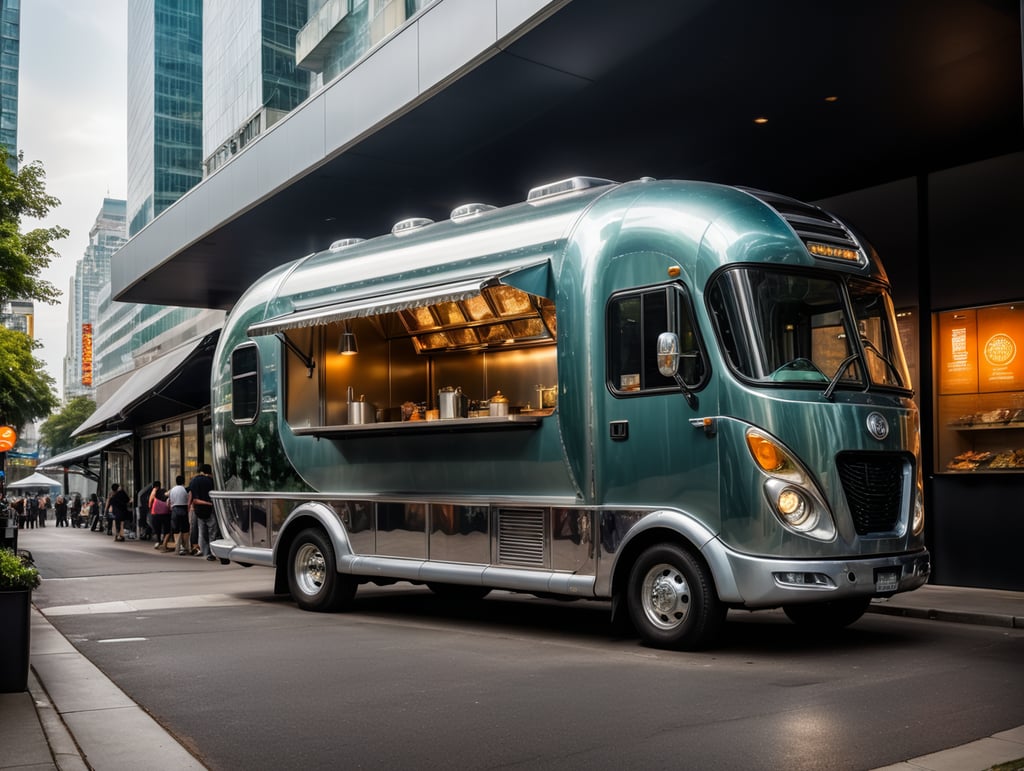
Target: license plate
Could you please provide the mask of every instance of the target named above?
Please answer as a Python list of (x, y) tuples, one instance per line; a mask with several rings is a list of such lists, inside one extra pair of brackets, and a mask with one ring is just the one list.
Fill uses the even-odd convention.
[(893, 592), (897, 590), (899, 579), (899, 571), (894, 569), (892, 570), (877, 570), (875, 576), (876, 592)]

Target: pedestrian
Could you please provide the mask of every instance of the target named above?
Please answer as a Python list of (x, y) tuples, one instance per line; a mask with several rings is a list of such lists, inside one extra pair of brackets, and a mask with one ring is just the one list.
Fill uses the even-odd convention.
[(100, 506), (97, 494), (91, 493), (89, 499), (88, 504), (86, 508), (89, 531), (94, 532), (103, 530), (103, 525), (100, 514)]
[(107, 501), (107, 508), (111, 515), (113, 526), (114, 541), (125, 541), (125, 525), (131, 518), (130, 508), (131, 502), (127, 494), (118, 483), (113, 483), (111, 487), (111, 494)]
[(45, 494), (37, 499), (38, 503), (38, 526), (41, 528), (46, 526), (47, 512), (50, 504), (50, 500), (48, 495)]
[(189, 485), (189, 492), (188, 505), (194, 512), (198, 528), (198, 535), (200, 556), (205, 556), (208, 561), (215, 561), (216, 557), (211, 553), (209, 545), (211, 541), (216, 539), (218, 534), (212, 499), (210, 493), (214, 487), (214, 481), (212, 477), (212, 467), (208, 464), (203, 464), (198, 475), (193, 478)]
[(55, 512), (55, 527), (68, 527), (68, 503), (63, 495), (58, 495), (58, 496), (54, 504)]
[(82, 498), (80, 493), (76, 492), (72, 498), (70, 506), (70, 518), (72, 526), (77, 528), (83, 527), (83, 523), (81, 519), (82, 515), (83, 503)]
[(19, 497), (14, 500), (12, 504), (17, 516), (18, 528), (21, 529), (25, 529), (27, 522), (26, 516), (25, 499), (24, 497)]
[(136, 502), (137, 505), (138, 529), (139, 540), (143, 540), (143, 534), (144, 530), (153, 531), (151, 507), (151, 503), (153, 496), (153, 492), (160, 487), (160, 480), (154, 480), (149, 486), (145, 487), (139, 492)]
[(28, 497), (26, 501), (26, 524), (29, 529), (35, 529), (36, 527), (39, 514), (39, 503), (36, 494), (32, 493)]
[(167, 498), (167, 490), (157, 482), (155, 488), (151, 491), (149, 509), (151, 514), (152, 528), (156, 541), (154, 548), (166, 552), (175, 550), (167, 542), (171, 537), (171, 510)]
[(188, 503), (188, 491), (184, 485), (185, 479), (183, 475), (178, 475), (175, 480), (175, 485), (168, 493), (168, 500), (171, 510), (171, 541), (177, 535), (177, 552), (180, 557), (190, 554), (190, 550)]

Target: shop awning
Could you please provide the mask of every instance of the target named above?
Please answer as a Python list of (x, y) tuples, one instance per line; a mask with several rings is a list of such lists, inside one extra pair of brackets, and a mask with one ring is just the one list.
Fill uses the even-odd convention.
[(86, 466), (88, 460), (110, 447), (131, 437), (133, 432), (122, 432), (81, 445), (70, 450), (52, 457), (42, 462), (36, 467), (40, 470), (59, 469), (75, 466)]
[(251, 325), (246, 332), (250, 337), (275, 334), (286, 330), (325, 325), (343, 320), (375, 316), (445, 302), (455, 302), (479, 295), (485, 286), (496, 284), (504, 284), (538, 296), (548, 297), (551, 292), (550, 263), (545, 261), (498, 273), (492, 271), (472, 278), (444, 284), (438, 284), (409, 290), (358, 296), (338, 302), (305, 308), (299, 307), (294, 311)]
[(219, 331), (211, 333), (182, 345), (139, 369), (85, 421), (72, 432), (72, 437), (159, 419), (209, 405), (210, 366)]
[(26, 478), (7, 485), (7, 489), (42, 489), (61, 488), (61, 483), (37, 472)]

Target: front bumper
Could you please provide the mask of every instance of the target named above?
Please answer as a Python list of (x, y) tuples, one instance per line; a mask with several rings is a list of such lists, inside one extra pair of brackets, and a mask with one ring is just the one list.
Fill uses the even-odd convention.
[(721, 596), (723, 601), (748, 609), (757, 609), (856, 597), (885, 597), (919, 588), (926, 583), (930, 574), (930, 554), (924, 549), (914, 552), (874, 557), (827, 560), (787, 560), (762, 558), (726, 551), (724, 558), (734, 579), (736, 596)]

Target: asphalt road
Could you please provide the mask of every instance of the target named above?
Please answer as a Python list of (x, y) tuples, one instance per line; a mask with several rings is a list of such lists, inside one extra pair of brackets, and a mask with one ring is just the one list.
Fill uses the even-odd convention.
[(287, 598), (272, 596), (272, 572), (159, 553), (146, 543), (113, 543), (109, 537), (85, 531), (49, 528), (21, 533), (20, 547), (31, 549), (45, 579), (33, 601), (74, 645), (212, 769), (352, 768), (597, 769), (870, 769), (942, 749), (1024, 724), (1024, 630), (965, 625), (870, 614), (838, 637), (809, 637), (778, 612), (730, 613), (723, 647), (707, 653), (672, 653), (644, 648), (634, 636), (612, 628), (605, 603), (564, 603), (499, 592), (476, 604), (450, 605), (420, 586), (361, 587), (354, 612), (332, 615), (301, 612)]

